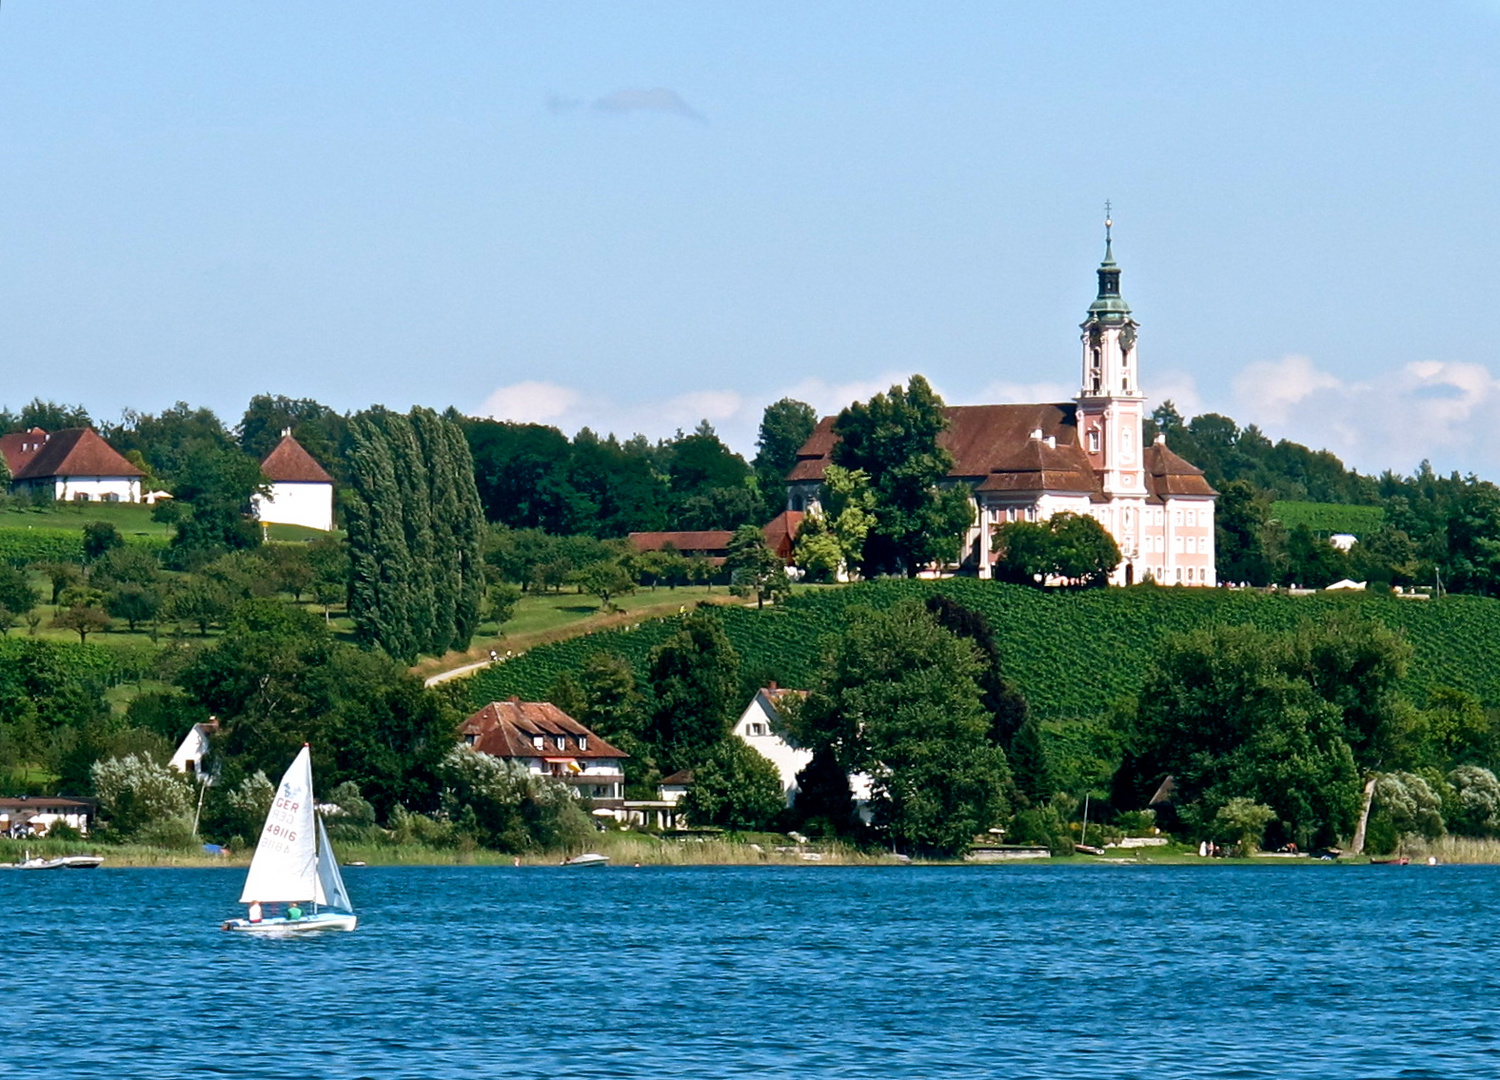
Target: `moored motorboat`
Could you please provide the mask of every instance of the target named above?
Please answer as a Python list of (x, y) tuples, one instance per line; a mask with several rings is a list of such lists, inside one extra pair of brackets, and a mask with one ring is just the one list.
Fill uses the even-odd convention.
[(66, 869), (91, 869), (99, 867), (104, 861), (102, 857), (89, 855), (91, 856), (66, 856), (48, 859), (38, 857), (34, 858), (29, 857), (22, 862), (13, 864), (0, 864), (0, 869), (41, 870)]
[(609, 856), (596, 853), (585, 853), (562, 861), (562, 865), (577, 867), (602, 866), (609, 862)]

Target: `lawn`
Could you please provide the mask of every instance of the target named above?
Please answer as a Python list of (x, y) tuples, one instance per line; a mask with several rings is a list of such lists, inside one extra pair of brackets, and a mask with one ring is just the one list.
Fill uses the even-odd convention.
[(82, 531), (87, 524), (98, 521), (110, 522), (124, 535), (154, 536), (169, 540), (172, 533), (171, 525), (151, 520), (152, 507), (142, 504), (99, 502), (77, 503), (62, 502), (40, 507), (7, 506), (0, 509), (0, 528), (44, 528)]

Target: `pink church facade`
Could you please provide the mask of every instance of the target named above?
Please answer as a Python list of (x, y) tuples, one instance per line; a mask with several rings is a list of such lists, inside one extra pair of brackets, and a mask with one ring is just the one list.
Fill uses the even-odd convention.
[[(1066, 403), (953, 406), (947, 409), (949, 425), (938, 440), (955, 459), (948, 480), (969, 486), (976, 511), (957, 570), (986, 578), (993, 575), (995, 528), (1014, 520), (1041, 521), (1063, 510), (1093, 517), (1113, 536), (1123, 555), (1110, 583), (1124, 585), (1151, 579), (1162, 585), (1215, 586), (1214, 517), (1216, 493), (1199, 470), (1171, 451), (1161, 437), (1144, 444), (1145, 399), (1139, 377), (1138, 326), (1122, 296), (1107, 223), (1106, 252), (1098, 271), (1098, 293), (1082, 326), (1082, 370), (1079, 395)], [(818, 512), (822, 480), (834, 448), (833, 417), (823, 418), (787, 477), (789, 510)]]

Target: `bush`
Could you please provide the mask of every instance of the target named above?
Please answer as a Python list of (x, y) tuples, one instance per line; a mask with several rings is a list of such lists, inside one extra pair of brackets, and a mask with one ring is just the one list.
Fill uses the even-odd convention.
[(1214, 832), (1218, 838), (1236, 849), (1238, 854), (1244, 856), (1252, 854), (1259, 849), (1266, 827), (1277, 818), (1276, 812), (1270, 807), (1245, 797), (1236, 797), (1228, 800), (1216, 813), (1214, 819)]
[(565, 847), (583, 843), (593, 833), (593, 827), (570, 788), (560, 781), (533, 774), (517, 762), (503, 760), (455, 746), (443, 759), (437, 771), (443, 784), (442, 803), (445, 812), (457, 831), (484, 846), (509, 852)]
[(765, 829), (787, 807), (779, 772), (770, 761), (738, 738), (728, 736), (713, 750), (707, 760), (694, 768), (694, 779), (683, 800), (683, 807), (690, 821), (696, 825), (713, 825), (737, 831), (756, 831)]
[(1447, 778), (1456, 793), (1456, 806), (1450, 823), (1454, 831), (1470, 836), (1494, 836), (1500, 833), (1500, 782), (1490, 770), (1466, 764), (1452, 771)]
[(1071, 855), (1075, 850), (1069, 827), (1056, 807), (1050, 804), (1022, 811), (1017, 815), (1009, 838), (1016, 843), (1046, 847), (1053, 856)]
[(157, 764), (148, 757), (129, 756), (98, 761), (91, 768), (91, 779), (104, 817), (108, 820), (111, 831), (123, 838), (133, 838), (157, 827), (166, 835), (171, 833), (170, 819), (187, 818), (191, 834), (191, 816), (194, 809), (194, 793), (190, 783), (181, 774), (167, 766)]
[(1440, 795), (1424, 777), (1408, 772), (1396, 772), (1382, 775), (1377, 782), (1374, 805), (1398, 835), (1416, 835), (1431, 840), (1445, 833), (1445, 823), (1441, 812), (1442, 802)]

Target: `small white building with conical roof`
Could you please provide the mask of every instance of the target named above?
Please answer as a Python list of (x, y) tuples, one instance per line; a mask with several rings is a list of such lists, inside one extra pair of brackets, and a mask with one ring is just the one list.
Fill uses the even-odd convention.
[(269, 495), (252, 497), (256, 516), (264, 524), (289, 524), (330, 532), (334, 527), (332, 478), (314, 458), (292, 437), (290, 429), (284, 429), (281, 441), (263, 461), (260, 468), (272, 486)]

